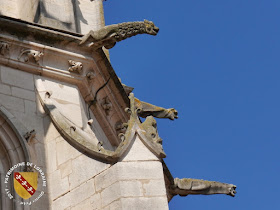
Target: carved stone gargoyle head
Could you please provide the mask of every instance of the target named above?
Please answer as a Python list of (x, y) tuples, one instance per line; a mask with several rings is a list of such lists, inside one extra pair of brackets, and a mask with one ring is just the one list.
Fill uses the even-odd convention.
[(145, 29), (147, 33), (148, 34), (153, 35), (157, 35), (158, 31), (159, 33), (159, 28), (155, 26), (153, 22), (152, 21), (144, 20)]

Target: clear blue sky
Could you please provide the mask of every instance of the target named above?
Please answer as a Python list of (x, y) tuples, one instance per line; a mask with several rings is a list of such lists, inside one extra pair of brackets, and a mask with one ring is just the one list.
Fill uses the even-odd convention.
[(143, 0), (139, 1), (125, 0), (107, 0), (104, 4), (106, 24), (148, 19), (153, 21), (160, 29), (158, 36), (140, 35), (118, 43), (110, 52), (112, 65), (118, 75), (126, 85), (135, 87), (134, 95), (142, 100), (168, 108), (173, 107), (179, 111), (179, 119), (173, 121), (167, 120), (157, 120), (159, 125), (159, 133), (163, 140), (163, 146), (167, 156), (165, 160), (173, 176), (181, 178), (186, 177), (225, 182), (237, 185), (237, 194), (235, 198), (223, 195), (192, 195), (185, 197), (176, 196), (170, 203), (170, 209), (179, 210), (185, 209), (192, 210), (245, 210), (252, 209), (257, 210), (280, 209), (279, 195), (280, 183), (280, 160), (279, 156), (280, 144), (280, 131), (279, 127), (280, 115), (280, 81), (280, 0), (274, 0), (180, 0)]

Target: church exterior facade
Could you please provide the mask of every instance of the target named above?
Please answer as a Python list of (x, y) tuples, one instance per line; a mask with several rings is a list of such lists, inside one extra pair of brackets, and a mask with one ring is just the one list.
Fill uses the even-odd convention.
[[(104, 25), (102, 0), (75, 0), (71, 1), (51, 0), (1, 0), (0, 5), (0, 154), (1, 159), (0, 168), (1, 190), (0, 209), (134, 209), (168, 209), (168, 203), (174, 195), (203, 194), (226, 194), (234, 196), (236, 185), (192, 179), (174, 179), (163, 161), (165, 156), (157, 130), (155, 118), (167, 118), (173, 120), (177, 117), (177, 110), (167, 109), (144, 102), (134, 97), (131, 88), (121, 83), (109, 61), (107, 50), (111, 48), (118, 42), (135, 35), (144, 33), (155, 36), (159, 29), (150, 21), (124, 23), (108, 26)], [(141, 122), (138, 117), (144, 117), (145, 121)]]

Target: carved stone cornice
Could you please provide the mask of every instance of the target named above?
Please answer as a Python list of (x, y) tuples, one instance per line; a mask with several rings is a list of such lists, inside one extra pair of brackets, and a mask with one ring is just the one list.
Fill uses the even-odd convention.
[(36, 50), (28, 49), (25, 50), (23, 49), (18, 57), (18, 61), (19, 59), (20, 61), (21, 57), (24, 57), (24, 61), (26, 62), (30, 62), (31, 60), (37, 64), (39, 64), (39, 61), (42, 56), (43, 58), (44, 53), (41, 52)]
[[(111, 78), (110, 82), (100, 93), (97, 99), (99, 102), (90, 107), (97, 120), (104, 132), (108, 135), (112, 145), (117, 146), (120, 140), (115, 129), (115, 124), (119, 121), (126, 122), (129, 116), (124, 112), (124, 108), (128, 106), (129, 102), (128, 98), (121, 84), (105, 54), (101, 49), (94, 51), (85, 47), (79, 46), (82, 35), (42, 26), (35, 24), (0, 16), (0, 42), (3, 43), (9, 43), (9, 47), (5, 44), (3, 50), (4, 56), (0, 54), (0, 64), (22, 71), (25, 71), (37, 75), (74, 85), (78, 88), (85, 102), (88, 103), (93, 100), (96, 90), (104, 84), (104, 82)], [(108, 118), (100, 102), (106, 95), (112, 104), (111, 114), (114, 117)], [(81, 62), (84, 70), (79, 73), (81, 74), (69, 72), (69, 65), (68, 60)], [(45, 54), (36, 61), (33, 56), (38, 56), (32, 53), (40, 53)], [(78, 65), (70, 69), (79, 72), (81, 65)], [(7, 47), (10, 53), (5, 53)], [(27, 51), (22, 51), (22, 49), (27, 49)]]

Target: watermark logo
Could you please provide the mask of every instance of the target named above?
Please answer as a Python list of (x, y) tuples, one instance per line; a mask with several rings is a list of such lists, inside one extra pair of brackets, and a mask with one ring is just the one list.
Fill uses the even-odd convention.
[[(44, 191), (47, 185), (46, 178), (44, 173), (41, 168), (32, 163), (28, 162), (23, 162), (17, 164), (10, 168), (5, 177), (5, 191), (9, 199), (13, 199), (16, 202), (18, 202), (23, 205), (30, 205), (33, 203), (38, 201), (40, 197), (42, 197), (45, 192)], [(17, 199), (16, 198), (13, 194), (10, 189), (11, 184), (13, 184), (13, 187), (15, 191), (20, 197), (24, 199), (24, 201)], [(30, 168), (28, 169), (34, 172), (29, 172), (13, 171), (18, 168), (19, 168), (21, 167)], [(42, 190), (39, 192), (37, 192), (38, 186), (42, 185)], [(13, 178), (13, 183), (12, 180), (12, 176)]]

